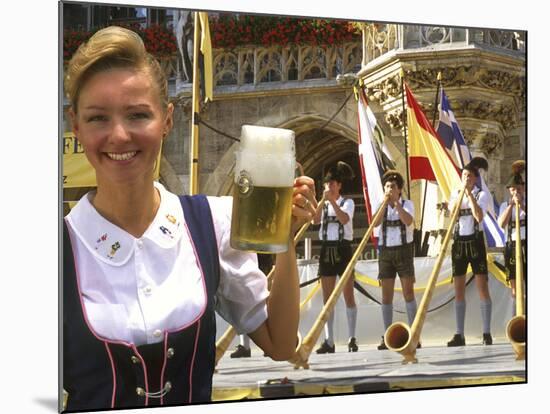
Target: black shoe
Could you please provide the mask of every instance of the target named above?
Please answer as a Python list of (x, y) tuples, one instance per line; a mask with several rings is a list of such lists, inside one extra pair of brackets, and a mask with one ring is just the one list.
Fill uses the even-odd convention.
[(388, 348), (386, 344), (385, 343), (384, 336), (382, 336), (382, 339), (380, 345), (378, 345), (377, 349), (380, 350), (387, 350)]
[(233, 353), (230, 354), (230, 358), (241, 358), (245, 357), (246, 358), (251, 357), (251, 350), (241, 345), (238, 345)]
[(351, 337), (348, 343), (348, 352), (356, 352), (358, 351), (358, 347), (356, 343), (356, 339), (355, 337)]
[(420, 349), (422, 347), (420, 342), (418, 342), (416, 348), (416, 349)]
[(491, 345), (493, 344), (493, 340), (491, 334), (489, 333), (483, 333), (483, 344), (486, 345)]
[(455, 334), (453, 337), (447, 344), (448, 347), (465, 346), (465, 339), (463, 335), (459, 334)]
[(326, 340), (321, 344), (321, 345), (316, 351), (317, 355), (318, 354), (335, 353), (335, 345), (330, 346)]

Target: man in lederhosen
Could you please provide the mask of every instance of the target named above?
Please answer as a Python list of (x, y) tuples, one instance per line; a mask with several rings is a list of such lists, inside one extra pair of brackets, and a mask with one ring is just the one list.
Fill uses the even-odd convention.
[[(492, 346), (492, 337), (490, 331), (492, 304), (488, 286), (488, 273), (485, 240), (482, 225), (482, 221), (488, 207), (489, 199), (487, 193), (476, 184), (480, 175), (479, 169), (488, 169), (488, 163), (484, 158), (474, 157), (462, 170), (462, 181), (465, 191), (460, 208), (458, 219), (454, 229), (452, 252), (452, 271), (455, 293), (455, 305), (456, 333), (446, 346), (465, 346), (464, 327), (466, 307), (465, 290), (466, 273), (469, 265), (471, 265), (480, 299), (481, 314), (483, 329), (483, 344)], [(454, 190), (448, 206), (451, 211), (456, 203), (460, 190)]]
[[(354, 174), (350, 166), (340, 160), (335, 167), (330, 168), (324, 179), (325, 190), (323, 194), (325, 198), (324, 205), (320, 205), (314, 218), (314, 224), (320, 224), (319, 237), (322, 243), (319, 261), (319, 269), (318, 274), (321, 280), (324, 304), (328, 299), (336, 286), (336, 276), (343, 274), (352, 256), (351, 245), (353, 238), (353, 228), (352, 223), (354, 211), (354, 203), (352, 199), (341, 197), (342, 186), (344, 182), (353, 178)], [(349, 338), (348, 343), (348, 352), (354, 352), (358, 351), (355, 334), (357, 315), (357, 309), (354, 297), (354, 277), (352, 276), (344, 286), (343, 293), (345, 299)], [(334, 323), (334, 312), (331, 313), (325, 325), (325, 339), (315, 353), (321, 354), (335, 352), (333, 327)]]
[(507, 274), (507, 280), (510, 284), (513, 301), (512, 316), (515, 316), (516, 304), (516, 220), (516, 202), (519, 203), (520, 233), (522, 253), (523, 276), (526, 277), (526, 209), (525, 186), (525, 181), (522, 175), (525, 169), (525, 161), (519, 160), (512, 164), (512, 174), (506, 185), (510, 195), (510, 200), (502, 203), (499, 210), (500, 214), (498, 220), (498, 224), (505, 230), (507, 239), (505, 249), (505, 263)]
[[(414, 267), (414, 246), (413, 242), (414, 220), (414, 206), (411, 200), (403, 200), (402, 195), (404, 180), (401, 174), (394, 170), (388, 170), (382, 178), (387, 205), (384, 214), (380, 216), (378, 220), (374, 222), (374, 226), (381, 226), (378, 242), (379, 246), (379, 273), (378, 277), (382, 290), (382, 317), (385, 331), (393, 323), (393, 300), (396, 275), (399, 275), (406, 306), (409, 325), (412, 325), (417, 309), (417, 304), (414, 293), (415, 274)], [(378, 348), (380, 350), (388, 349), (382, 335), (382, 341)]]

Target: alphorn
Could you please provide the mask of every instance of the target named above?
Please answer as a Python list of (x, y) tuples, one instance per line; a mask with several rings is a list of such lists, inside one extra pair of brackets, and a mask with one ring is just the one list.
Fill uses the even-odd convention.
[(457, 219), (460, 208), (465, 191), (465, 187), (460, 192), (452, 213), (449, 226), (441, 246), (440, 252), (427, 284), (411, 328), (405, 322), (396, 322), (389, 326), (384, 335), (384, 340), (388, 348), (403, 355), (403, 364), (417, 362), (416, 355), (416, 350), (429, 305), (434, 292), (441, 267), (451, 236), (453, 228)]
[(288, 360), (298, 370), (301, 366), (305, 369), (309, 369), (308, 359), (317, 341), (328, 318), (333, 310), (340, 295), (346, 283), (354, 273), (355, 265), (360, 255), (366, 246), (374, 228), (373, 224), (378, 220), (380, 215), (384, 213), (388, 201), (386, 198), (373, 218), (370, 225), (367, 230), (345, 270), (341, 276), (332, 293), (323, 307), (316, 321), (296, 351), (293, 357)]
[(506, 329), (507, 336), (516, 354), (516, 360), (525, 360), (526, 332), (526, 318), (524, 313), (523, 270), (521, 239), (519, 212), (520, 209), (518, 201), (515, 202), (516, 241), (515, 245), (516, 273), (516, 304), (515, 315), (508, 323)]
[[(237, 334), (236, 329), (231, 325), (218, 340), (216, 343), (215, 366), (223, 356), (227, 350), (229, 346)], [(294, 245), (296, 245), (302, 238), (311, 224), (311, 220), (303, 224), (302, 226), (296, 234), (294, 238)], [(267, 276), (267, 281), (269, 282), (273, 276), (274, 272), (274, 266)], [(323, 195), (317, 206), (321, 206), (324, 202), (325, 199)], [(301, 342), (300, 334), (299, 336), (298, 347)]]

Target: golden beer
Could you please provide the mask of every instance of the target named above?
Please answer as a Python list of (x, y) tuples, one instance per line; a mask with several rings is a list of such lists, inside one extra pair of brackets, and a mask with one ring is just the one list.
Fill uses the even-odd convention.
[(275, 253), (287, 251), (290, 233), (293, 187), (255, 187), (249, 196), (243, 197), (239, 189), (235, 186), (232, 216), (232, 232), (235, 236), (231, 238), (231, 247), (243, 250), (252, 250), (258, 252)]
[(294, 133), (289, 130), (245, 125), (242, 129), (240, 147), (236, 155), (235, 182), (234, 186), (230, 244), (235, 249), (265, 253), (278, 253), (287, 251), (290, 237), (294, 175), (295, 168)]

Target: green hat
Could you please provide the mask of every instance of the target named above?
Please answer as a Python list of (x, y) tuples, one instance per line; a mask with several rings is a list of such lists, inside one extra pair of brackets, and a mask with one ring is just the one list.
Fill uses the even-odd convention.
[(522, 174), (525, 170), (525, 160), (516, 160), (512, 165), (512, 173), (507, 182), (506, 187), (508, 188), (512, 186), (525, 185), (525, 181)]
[(330, 168), (324, 178), (323, 182), (328, 182), (332, 180), (342, 183), (345, 181), (353, 179), (355, 175), (350, 165), (342, 161), (338, 161), (337, 165)]

